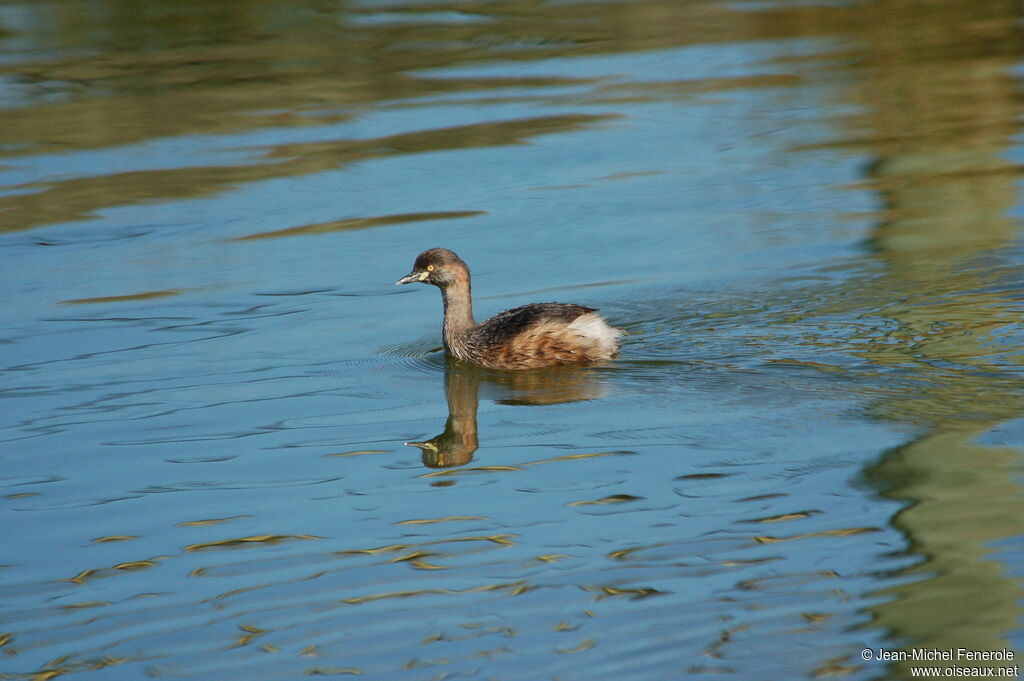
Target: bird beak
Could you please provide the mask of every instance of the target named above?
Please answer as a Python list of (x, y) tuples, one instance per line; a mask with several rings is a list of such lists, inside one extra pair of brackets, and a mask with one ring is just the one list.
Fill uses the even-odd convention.
[(414, 271), (396, 281), (396, 285), (402, 285), (421, 281), (425, 280), (428, 274), (426, 271), (418, 272)]

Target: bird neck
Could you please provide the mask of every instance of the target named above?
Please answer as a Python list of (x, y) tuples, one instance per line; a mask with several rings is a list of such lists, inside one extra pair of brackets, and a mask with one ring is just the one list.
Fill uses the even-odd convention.
[(475, 366), (465, 370), (447, 372), (445, 378), (446, 395), (449, 412), (444, 435), (451, 435), (450, 453), (447, 465), (462, 465), (469, 462), (478, 447), (477, 414), (478, 406), (479, 371)]
[(444, 304), (444, 337), (446, 348), (451, 344), (451, 340), (475, 327), (476, 323), (473, 317), (470, 283), (468, 273), (457, 277), (453, 283), (442, 289), (442, 293)]

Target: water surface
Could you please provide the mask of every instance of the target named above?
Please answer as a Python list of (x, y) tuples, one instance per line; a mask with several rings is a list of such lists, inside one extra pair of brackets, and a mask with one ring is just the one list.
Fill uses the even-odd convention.
[[(1024, 649), (1021, 620), (1024, 252), (1021, 241), (1021, 8), (1006, 0), (799, 2), (253, 2), (244, 4), (92, 1), (0, 4), (0, 286), (6, 292), (2, 342), (0, 678), (292, 679), (317, 675), (394, 679), (620, 679), (909, 678), (909, 664), (861, 659), (861, 649)], [(599, 367), (506, 374), (447, 362), (439, 349), (441, 304), (435, 289), (393, 286), (423, 248), (452, 247), (472, 266), (478, 317), (533, 300), (591, 304), (628, 332), (620, 358)]]

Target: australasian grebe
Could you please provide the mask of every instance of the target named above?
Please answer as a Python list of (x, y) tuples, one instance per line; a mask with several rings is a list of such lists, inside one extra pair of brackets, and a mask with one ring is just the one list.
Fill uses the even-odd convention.
[(608, 325), (595, 309), (574, 304), (552, 303), (529, 304), (502, 312), (478, 325), (473, 318), (469, 268), (454, 252), (442, 248), (434, 248), (423, 252), (417, 257), (412, 271), (395, 283), (400, 284), (420, 282), (434, 285), (441, 289), (444, 303), (443, 339), (445, 350), (459, 359), (495, 369), (525, 369), (603, 360), (612, 357), (618, 350), (618, 337), (624, 332)]

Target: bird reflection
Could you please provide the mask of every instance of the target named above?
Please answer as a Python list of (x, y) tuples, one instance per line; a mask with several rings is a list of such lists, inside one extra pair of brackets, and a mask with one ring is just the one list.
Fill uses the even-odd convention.
[(479, 445), (477, 425), (477, 414), (480, 385), (484, 383), (488, 392), (493, 392), (495, 403), (510, 405), (543, 405), (587, 400), (599, 397), (604, 393), (603, 384), (591, 367), (566, 367), (511, 372), (487, 369), (453, 359), (448, 359), (444, 380), (449, 413), (443, 433), (425, 441), (405, 443), (422, 449), (422, 460), (425, 467), (442, 468), (464, 465), (470, 462)]

